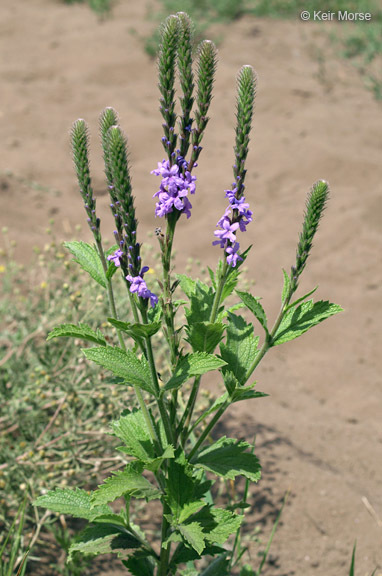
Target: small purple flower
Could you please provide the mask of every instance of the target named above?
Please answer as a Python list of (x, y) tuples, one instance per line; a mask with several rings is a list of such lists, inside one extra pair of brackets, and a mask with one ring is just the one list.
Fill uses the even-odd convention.
[(232, 245), (227, 247), (225, 251), (228, 254), (227, 259), (227, 263), (233, 267), (235, 267), (238, 260), (242, 261), (243, 259), (237, 253), (240, 247), (239, 243), (237, 242), (236, 242)]
[(220, 238), (221, 242), (223, 240), (228, 240), (235, 243), (236, 237), (234, 233), (239, 227), (238, 223), (231, 224), (230, 220), (228, 218), (224, 218), (221, 225), (222, 229), (223, 230), (218, 230), (214, 232), (214, 235)]
[(122, 258), (123, 253), (121, 249), (117, 249), (114, 253), (114, 254), (108, 256), (106, 260), (113, 261), (115, 265), (117, 267), (121, 265), (120, 260), (121, 256)]
[(146, 299), (150, 299), (150, 304), (154, 308), (158, 301), (158, 297), (148, 289), (147, 285), (143, 278), (144, 273), (148, 271), (149, 267), (146, 266), (141, 269), (140, 275), (136, 276), (127, 275), (126, 278), (130, 283), (130, 293), (136, 293), (141, 298)]

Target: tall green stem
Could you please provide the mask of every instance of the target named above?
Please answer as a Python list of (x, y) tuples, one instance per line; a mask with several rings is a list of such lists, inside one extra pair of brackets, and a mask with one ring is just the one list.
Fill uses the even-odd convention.
[(171, 267), (172, 249), (176, 224), (179, 215), (174, 212), (168, 215), (167, 220), (167, 226), (165, 238), (161, 245), (162, 251), (163, 279), (163, 309), (167, 330), (167, 336), (170, 348), (170, 355), (172, 367), (174, 367), (177, 361), (177, 357), (178, 353), (174, 322), (175, 315), (172, 301), (171, 280)]
[[(151, 341), (150, 337), (146, 337), (145, 341), (147, 357), (154, 386), (155, 390), (157, 403), (165, 430), (167, 440), (169, 444), (173, 444), (173, 434), (172, 429), (170, 423), (169, 416), (167, 411), (162, 397), (157, 374), (153, 352)], [(141, 311), (143, 322), (147, 324), (148, 322), (147, 313), (145, 309), (142, 309)]]
[(163, 548), (163, 544), (167, 537), (168, 529), (170, 525), (165, 515), (171, 513), (169, 506), (165, 503), (163, 503), (162, 530), (161, 528), (161, 543), (162, 545), (160, 555), (160, 561), (158, 569), (157, 576), (168, 576), (168, 566), (170, 557), (171, 547), (171, 543), (167, 543), (167, 548)]
[[(101, 240), (96, 239), (96, 243), (101, 261), (105, 274), (107, 294), (111, 313), (114, 319), (118, 319), (111, 279), (107, 278), (106, 274), (108, 267), (105, 256)], [(133, 387), (140, 407), (142, 411), (145, 421), (153, 441), (157, 446), (160, 445), (159, 440), (145, 402), (141, 391), (135, 384)], [(135, 320), (139, 322), (138, 314), (135, 303), (130, 292), (129, 293), (131, 306)], [(122, 349), (126, 351), (126, 346), (121, 331), (117, 329), (118, 340)]]
[[(187, 405), (181, 419), (181, 421), (178, 427), (178, 433), (182, 434), (181, 438), (183, 446), (190, 433), (189, 427), (195, 406), (200, 385), (201, 380), (201, 376), (195, 378), (194, 382), (188, 401)], [(213, 304), (210, 317), (210, 322), (214, 323), (216, 320), (221, 300), (224, 284), (226, 280), (228, 269), (228, 265), (225, 259), (220, 275), (219, 274), (218, 283), (214, 298)]]

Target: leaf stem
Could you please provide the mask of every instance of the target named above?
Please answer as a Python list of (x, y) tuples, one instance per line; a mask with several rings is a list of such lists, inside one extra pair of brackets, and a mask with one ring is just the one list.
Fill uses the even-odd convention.
[(207, 437), (230, 404), (229, 402), (225, 402), (220, 408), (202, 433), (193, 447), (187, 459), (191, 462), (193, 457), (201, 445)]

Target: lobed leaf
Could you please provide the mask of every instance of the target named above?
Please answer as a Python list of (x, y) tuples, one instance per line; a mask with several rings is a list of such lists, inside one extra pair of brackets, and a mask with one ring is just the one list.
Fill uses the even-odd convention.
[(204, 469), (227, 479), (235, 479), (236, 476), (241, 475), (256, 483), (260, 478), (261, 474), (261, 467), (258, 458), (253, 454), (245, 451), (252, 446), (246, 442), (224, 437), (213, 444), (201, 450), (193, 460), (193, 464)]
[(47, 341), (57, 337), (72, 337), (81, 339), (105, 346), (107, 345), (105, 338), (98, 328), (95, 332), (88, 324), (82, 323), (77, 325), (73, 324), (62, 324), (56, 327), (48, 334)]
[(84, 270), (99, 284), (104, 288), (106, 288), (106, 283), (105, 276), (100, 257), (96, 249), (89, 244), (81, 241), (73, 241), (69, 242), (64, 242), (64, 246), (73, 254), (75, 260), (81, 267)]

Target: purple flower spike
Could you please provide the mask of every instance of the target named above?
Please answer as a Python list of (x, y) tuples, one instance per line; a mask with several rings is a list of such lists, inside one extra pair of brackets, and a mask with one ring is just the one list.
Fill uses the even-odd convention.
[(227, 264), (235, 268), (238, 261), (243, 260), (238, 253), (240, 246), (236, 239), (236, 233), (239, 228), (241, 232), (246, 232), (246, 227), (252, 220), (253, 212), (249, 209), (249, 205), (243, 195), (238, 198), (237, 196), (238, 190), (234, 183), (231, 190), (225, 190), (225, 195), (229, 202), (229, 205), (216, 225), (221, 229), (214, 232), (214, 235), (220, 239), (213, 241), (213, 245), (218, 245), (225, 250)]
[(156, 204), (155, 215), (161, 217), (172, 212), (175, 209), (184, 214), (189, 218), (191, 214), (190, 210), (192, 206), (188, 199), (188, 194), (194, 194), (196, 177), (192, 175), (187, 169), (188, 163), (180, 154), (176, 159), (176, 164), (170, 166), (168, 159), (158, 163), (158, 168), (152, 171), (151, 173), (162, 177), (160, 188), (153, 196), (159, 198)]
[(114, 252), (114, 254), (108, 256), (106, 260), (113, 261), (115, 265), (117, 267), (121, 265), (120, 260), (123, 254), (122, 250), (118, 249)]

